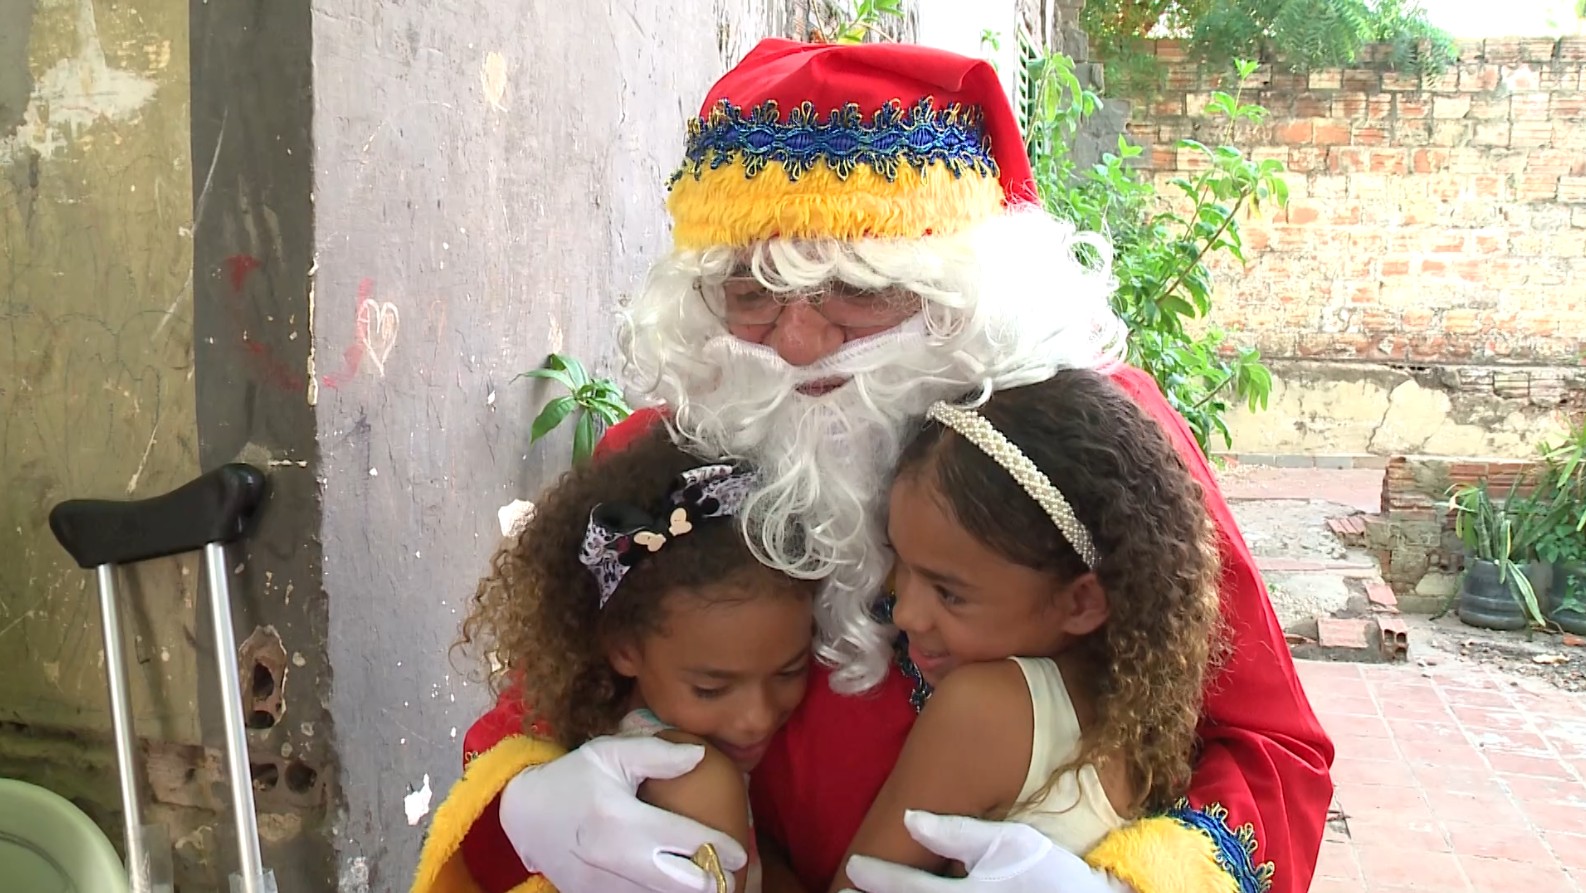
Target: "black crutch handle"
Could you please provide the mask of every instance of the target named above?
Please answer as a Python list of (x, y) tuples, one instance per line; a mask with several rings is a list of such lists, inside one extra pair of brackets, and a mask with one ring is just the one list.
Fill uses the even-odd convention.
[(69, 500), (54, 507), (48, 520), (55, 537), (81, 567), (92, 568), (107, 564), (128, 564), (200, 550), (209, 543), (229, 543), (244, 535), (266, 493), (266, 477), (260, 470), (244, 463), (223, 465), (166, 494), (135, 501), (91, 500)]

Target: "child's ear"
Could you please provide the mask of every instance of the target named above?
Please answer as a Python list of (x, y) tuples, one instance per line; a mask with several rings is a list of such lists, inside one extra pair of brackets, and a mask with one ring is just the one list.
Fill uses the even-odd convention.
[(1091, 572), (1082, 575), (1064, 586), (1059, 596), (1059, 603), (1067, 607), (1067, 615), (1062, 624), (1063, 630), (1073, 636), (1084, 636), (1094, 632), (1106, 622), (1110, 614), (1110, 606), (1106, 592), (1095, 573)]
[(611, 666), (621, 675), (628, 678), (634, 678), (638, 675), (642, 660), (642, 652), (636, 640), (630, 635), (608, 639), (606, 643), (606, 653)]

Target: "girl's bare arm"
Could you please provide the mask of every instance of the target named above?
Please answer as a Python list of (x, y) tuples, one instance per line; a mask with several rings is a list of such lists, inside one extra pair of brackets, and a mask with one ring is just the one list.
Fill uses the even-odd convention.
[[(951, 815), (984, 816), (1013, 807), (1025, 779), (1030, 761), (1034, 718), (1028, 686), (1018, 665), (1010, 661), (965, 666), (952, 673), (935, 691), (910, 734), (898, 763), (869, 811), (847, 855), (860, 854), (940, 873), (948, 867), (945, 861), (913, 840), (904, 826), (904, 813), (911, 809)], [(833, 892), (849, 887), (845, 856), (843, 869), (833, 883)]]
[[(658, 737), (677, 743), (704, 745), (705, 754), (699, 765), (685, 775), (672, 779), (650, 779), (641, 784), (639, 796), (644, 801), (728, 834), (748, 851), (751, 833), (748, 795), (744, 776), (734, 763), (699, 737), (672, 730), (658, 732)], [(742, 891), (746, 882), (746, 871), (738, 871), (734, 888)]]

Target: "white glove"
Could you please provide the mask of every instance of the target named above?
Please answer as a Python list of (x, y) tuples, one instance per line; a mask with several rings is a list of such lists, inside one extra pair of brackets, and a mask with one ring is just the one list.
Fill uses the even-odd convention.
[(851, 857), (847, 869), (851, 883), (866, 893), (1061, 893), (1131, 893), (1128, 886), (1095, 869), (1030, 826), (1006, 822), (991, 822), (956, 816), (941, 816), (926, 812), (907, 811), (904, 822), (914, 840), (940, 856), (964, 863), (969, 876), (962, 879), (942, 878), (920, 870), (860, 855)]
[(675, 778), (693, 770), (704, 756), (702, 746), (676, 744), (652, 737), (606, 737), (590, 741), (565, 756), (522, 772), (508, 784), (501, 795), (500, 820), (504, 831), (527, 868), (543, 875), (562, 893), (716, 893), (715, 881), (688, 859), (703, 843), (713, 844), (732, 888), (731, 873), (747, 865), (747, 853), (731, 836), (637, 800), (638, 785), (648, 778)]

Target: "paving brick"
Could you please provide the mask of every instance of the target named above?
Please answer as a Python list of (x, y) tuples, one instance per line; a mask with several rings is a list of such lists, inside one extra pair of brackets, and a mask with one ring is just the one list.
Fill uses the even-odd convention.
[(1368, 620), (1352, 618), (1319, 618), (1318, 623), (1319, 643), (1324, 648), (1332, 648), (1350, 650), (1366, 650), (1372, 647), (1370, 636), (1372, 624)]
[(1306, 694), (1313, 708), (1319, 716), (1345, 715), (1375, 717), (1380, 716), (1377, 703), (1366, 690), (1359, 689), (1349, 693), (1334, 690), (1335, 686), (1320, 687), (1307, 684), (1305, 688)]
[(1470, 730), (1535, 731), (1525, 712), (1510, 708), (1507, 701), (1495, 706), (1484, 704), (1473, 704), (1462, 698), (1453, 700), (1451, 711), (1459, 722)]
[(1410, 847), (1375, 844), (1357, 846), (1357, 854), (1361, 863), (1363, 876), (1372, 890), (1381, 887), (1416, 887), (1454, 893), (1471, 890), (1455, 854), (1444, 852), (1420, 851)]
[(1317, 868), (1315, 877), (1320, 878), (1342, 880), (1359, 880), (1361, 876), (1360, 867), (1352, 843), (1338, 841), (1324, 841), (1318, 856)]
[[(1369, 601), (1374, 607), (1397, 611), (1397, 598), (1391, 586), (1381, 581), (1366, 583), (1366, 594)], [(1364, 526), (1360, 532), (1364, 532)]]
[(1383, 759), (1370, 759), (1355, 757), (1341, 757), (1336, 759), (1332, 769), (1332, 773), (1335, 784), (1359, 784), (1392, 785), (1419, 784), (1411, 770), (1397, 755), (1396, 751), (1389, 754)]
[[(1442, 822), (1473, 824), (1484, 823), (1490, 826), (1524, 826), (1528, 823), (1526, 817), (1505, 792), (1480, 792), (1449, 790), (1431, 786), (1424, 791), (1432, 808)], [(1474, 770), (1472, 774), (1479, 774), (1479, 770)]]
[(1578, 834), (1586, 834), (1586, 808), (1577, 805), (1546, 802), (1529, 802), (1521, 804), (1521, 808), (1534, 825), (1541, 830)]
[(1560, 865), (1550, 858), (1545, 864), (1486, 858), (1462, 854), (1458, 857), (1460, 865), (1476, 893), (1507, 893), (1511, 891), (1565, 891), (1571, 889), (1572, 883)]
[(1547, 845), (1558, 860), (1568, 869), (1586, 870), (1586, 835), (1573, 835), (1564, 833), (1543, 831), (1540, 835), (1542, 841)]
[(1494, 772), (1533, 776), (1563, 781), (1571, 780), (1574, 776), (1567, 765), (1554, 756), (1548, 755), (1539, 756), (1528, 754), (1493, 751), (1485, 755)]
[(1450, 703), (1463, 708), (1479, 708), (1497, 710), (1513, 710), (1516, 704), (1507, 692), (1499, 690), (1460, 688), (1440, 686), (1444, 696)]
[(1380, 645), (1384, 658), (1391, 661), (1402, 661), (1407, 659), (1409, 648), (1409, 631), (1405, 620), (1398, 615), (1395, 607), (1392, 614), (1379, 614), (1376, 619), (1380, 637)]
[(1544, 802), (1563, 803), (1577, 805), (1586, 801), (1586, 786), (1577, 780), (1567, 779), (1541, 778), (1521, 775), (1498, 775), (1499, 779), (1512, 798), (1521, 803)]
[(1527, 823), (1505, 825), (1486, 820), (1476, 823), (1444, 822), (1453, 851), (1463, 856), (1554, 864), (1558, 863), (1538, 832)]

